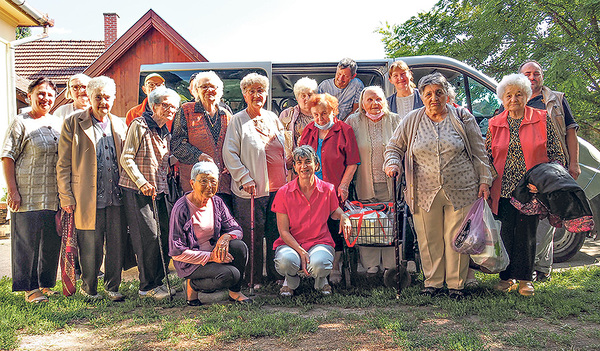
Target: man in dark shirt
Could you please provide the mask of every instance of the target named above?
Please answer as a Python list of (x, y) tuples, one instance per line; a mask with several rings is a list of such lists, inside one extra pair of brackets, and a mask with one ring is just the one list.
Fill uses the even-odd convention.
[[(578, 125), (574, 120), (571, 109), (567, 101), (562, 92), (553, 91), (543, 85), (543, 71), (541, 66), (537, 61), (529, 60), (521, 65), (519, 72), (525, 75), (531, 81), (532, 96), (526, 105), (538, 109), (546, 110), (548, 114), (551, 118), (560, 136), (560, 140), (567, 163), (566, 167), (570, 175), (576, 180), (581, 172), (579, 165), (579, 148), (577, 136)], [(554, 227), (550, 226), (549, 230), (538, 230), (536, 238), (537, 243), (534, 270), (534, 280), (541, 281), (549, 279), (553, 261), (553, 247)]]

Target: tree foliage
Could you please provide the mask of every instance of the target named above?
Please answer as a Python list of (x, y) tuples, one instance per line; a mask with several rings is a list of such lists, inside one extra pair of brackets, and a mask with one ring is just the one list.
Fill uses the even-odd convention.
[(17, 27), (16, 30), (16, 39), (20, 39), (31, 36), (31, 29), (28, 27)]
[(420, 13), (401, 24), (386, 24), (379, 29), (388, 56), (393, 57), (432, 54), (449, 56), (468, 63), (499, 80), (503, 76), (517, 71), (521, 63), (527, 59), (534, 59), (542, 64), (545, 70), (545, 84), (552, 88), (566, 93), (577, 120), (583, 126), (582, 130), (589, 138), (591, 130), (600, 132), (600, 27), (598, 20), (600, 13), (600, 0), (533, 0), (529, 1), (515, 0), (441, 0), (428, 12)]

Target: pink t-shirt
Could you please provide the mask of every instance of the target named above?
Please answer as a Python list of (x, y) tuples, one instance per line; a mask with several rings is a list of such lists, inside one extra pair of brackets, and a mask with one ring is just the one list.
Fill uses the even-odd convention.
[[(272, 207), (273, 212), (280, 213), (288, 215), (290, 227), (290, 232), (299, 244), (307, 251), (315, 245), (322, 244), (333, 246), (335, 245), (327, 226), (328, 217), (339, 207), (337, 195), (332, 184), (322, 181), (315, 176), (315, 188), (309, 200), (303, 194), (298, 185), (298, 178), (286, 184), (279, 189), (274, 199)], [(273, 248), (275, 249), (279, 246), (286, 244), (280, 237), (274, 243)]]
[(174, 260), (188, 263), (205, 265), (209, 260), (211, 252), (215, 247), (208, 241), (214, 236), (214, 213), (213, 198), (209, 199), (209, 200), (204, 208), (199, 208), (196, 206), (185, 196), (190, 213), (194, 233), (200, 247), (200, 251), (186, 250), (180, 255), (172, 257)]
[(270, 140), (266, 143), (265, 148), (269, 186), (269, 191), (271, 192), (276, 191), (286, 183), (286, 175), (285, 154), (283, 146), (276, 135), (272, 135)]

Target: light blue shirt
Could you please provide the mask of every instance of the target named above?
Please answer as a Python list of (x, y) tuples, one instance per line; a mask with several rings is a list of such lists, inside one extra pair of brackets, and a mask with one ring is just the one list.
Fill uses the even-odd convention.
[(334, 82), (334, 77), (323, 81), (318, 85), (318, 94), (328, 93), (338, 99), (339, 106), (338, 107), (339, 112), (338, 119), (344, 121), (352, 111), (353, 104), (358, 104), (361, 91), (364, 89), (364, 84), (360, 79), (356, 78), (352, 79), (348, 85), (343, 90), (337, 87)]

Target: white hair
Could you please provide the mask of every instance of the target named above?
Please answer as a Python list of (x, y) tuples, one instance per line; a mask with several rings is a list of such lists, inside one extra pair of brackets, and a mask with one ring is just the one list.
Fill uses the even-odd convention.
[(181, 98), (177, 92), (171, 89), (167, 88), (163, 86), (159, 86), (150, 93), (148, 97), (148, 102), (151, 108), (157, 105), (162, 103), (165, 97), (172, 97), (176, 100), (176, 104), (179, 105), (181, 100)]
[(219, 170), (215, 163), (213, 162), (203, 161), (202, 161), (195, 163), (191, 171), (191, 180), (195, 180), (197, 175), (202, 174), (209, 174), (215, 176), (218, 180), (219, 176)]
[(106, 76), (100, 76), (91, 79), (87, 85), (86, 92), (88, 96), (91, 99), (97, 91), (104, 90), (108, 94), (114, 97), (116, 96), (116, 85), (113, 79)]
[(254, 84), (260, 84), (265, 91), (266, 92), (268, 91), (269, 87), (269, 79), (266, 77), (262, 75), (255, 73), (250, 73), (244, 77), (240, 82), (240, 87), (243, 95), (244, 94), (245, 94), (247, 88)]
[(366, 111), (363, 106), (363, 102), (365, 93), (369, 91), (376, 93), (378, 96), (382, 98), (383, 106), (382, 110), (384, 113), (384, 115), (388, 115), (390, 112), (385, 95), (384, 91), (383, 90), (380, 86), (368, 86), (363, 89), (360, 95), (359, 100), (359, 109), (360, 113), (364, 115)]
[(508, 86), (515, 86), (519, 88), (525, 95), (526, 101), (528, 101), (532, 95), (531, 83), (528, 78), (524, 75), (519, 73), (520, 74), (511, 74), (504, 76), (498, 85), (496, 90), (498, 97), (501, 101)]
[(303, 77), (298, 80), (295, 84), (293, 88), (294, 94), (296, 98), (302, 93), (309, 91), (313, 93), (316, 93), (318, 88), (318, 84), (317, 84), (316, 80), (312, 79), (308, 77)]
[(216, 86), (217, 96), (216, 100), (218, 103), (223, 95), (223, 91), (224, 85), (222, 81), (217, 74), (213, 71), (203, 71), (198, 73), (197, 73), (193, 81), (192, 89), (194, 92), (194, 97), (199, 101), (200, 95), (197, 90), (201, 87), (198, 84), (201, 79), (207, 79)]

